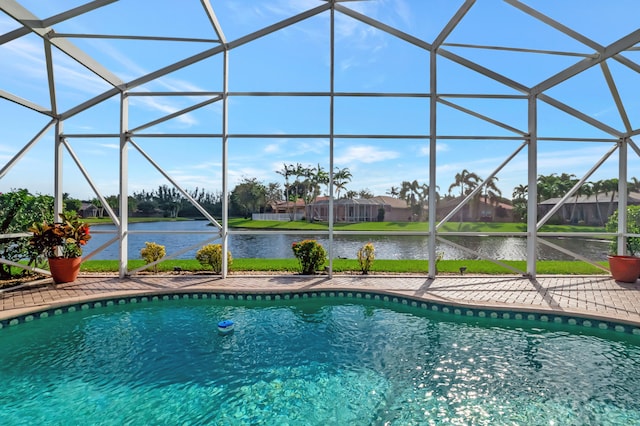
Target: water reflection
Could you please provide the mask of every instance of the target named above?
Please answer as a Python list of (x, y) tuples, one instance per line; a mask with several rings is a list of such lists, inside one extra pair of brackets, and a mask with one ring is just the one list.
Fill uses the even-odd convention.
[[(358, 249), (368, 242), (374, 242), (377, 259), (426, 259), (428, 254), (428, 238), (421, 236), (381, 236), (335, 235), (333, 258), (348, 258), (355, 259)], [(197, 243), (202, 245), (211, 237), (214, 230), (203, 221), (183, 221), (175, 222), (134, 223), (129, 225), (130, 231), (202, 231), (202, 234), (129, 234), (129, 259), (140, 259), (140, 251), (147, 241), (165, 245), (168, 254), (179, 251)], [(314, 238), (328, 249), (329, 241), (327, 236), (310, 233), (306, 235), (286, 235), (275, 233), (266, 235), (229, 235), (230, 250), (235, 258), (293, 258), (291, 243), (306, 238)], [(464, 237), (456, 236), (447, 238), (456, 244), (478, 252), (481, 256), (501, 260), (526, 260), (526, 239), (518, 237)], [(548, 238), (550, 242), (593, 260), (605, 260), (608, 249), (608, 243), (602, 240), (582, 238)], [(473, 259), (471, 255), (460, 249), (444, 244), (439, 244), (437, 250), (444, 253), (444, 260)], [(573, 260), (573, 258), (539, 243), (537, 258), (541, 260)], [(90, 252), (110, 239), (114, 235), (94, 233), (87, 247)], [(118, 248), (117, 244), (110, 246), (92, 259), (118, 259)], [(95, 231), (115, 231), (114, 225), (102, 225), (91, 228)], [(196, 248), (178, 257), (182, 259), (191, 259), (195, 257)]]

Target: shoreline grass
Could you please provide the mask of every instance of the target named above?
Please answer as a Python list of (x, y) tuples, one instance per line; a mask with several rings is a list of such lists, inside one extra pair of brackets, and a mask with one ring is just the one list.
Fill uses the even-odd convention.
[[(460, 268), (465, 268), (465, 274), (470, 275), (478, 274), (487, 275), (518, 275), (517, 273), (492, 262), (484, 260), (440, 260), (437, 267), (439, 274), (460, 274)], [(230, 272), (272, 272), (295, 273), (301, 270), (297, 259), (234, 258)], [(606, 275), (609, 273), (590, 264), (579, 261), (538, 261), (536, 265), (538, 274), (549, 275)], [(428, 262), (424, 260), (398, 260), (376, 259), (370, 271), (372, 273), (393, 273), (428, 274)], [(195, 272), (204, 272), (208, 270), (195, 260), (186, 259), (182, 260), (167, 260), (158, 264), (158, 272), (172, 272), (177, 268), (182, 271)], [(89, 260), (82, 263), (81, 271), (99, 273), (118, 272), (118, 260)], [(358, 261), (354, 259), (334, 259), (333, 264), (333, 271), (337, 273), (361, 273)], [(506, 264), (526, 272), (526, 261), (502, 261)], [(129, 260), (128, 265), (129, 269), (135, 269), (144, 266), (144, 260)], [(606, 268), (607, 261), (599, 263)]]

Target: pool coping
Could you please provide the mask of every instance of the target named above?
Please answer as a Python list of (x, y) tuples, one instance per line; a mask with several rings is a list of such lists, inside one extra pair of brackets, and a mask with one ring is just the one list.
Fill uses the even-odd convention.
[(231, 295), (235, 297), (253, 295), (302, 297), (327, 297), (331, 294), (352, 294), (354, 299), (385, 298), (400, 304), (422, 306), (439, 312), (472, 318), (486, 316), (497, 319), (540, 319), (544, 322), (588, 326), (640, 334), (640, 289), (640, 285), (614, 282), (610, 277), (596, 276), (546, 276), (533, 279), (519, 276), (445, 276), (432, 279), (422, 276), (402, 276), (390, 275), (368, 276), (357, 275), (315, 276), (287, 275), (246, 275), (223, 278), (218, 276), (160, 275), (133, 276), (121, 280), (111, 275), (83, 275), (74, 283), (55, 285), (49, 280), (42, 280), (0, 292), (0, 299), (3, 303), (0, 318), (1, 327), (26, 322), (40, 317), (42, 313), (54, 314), (65, 311), (83, 309), (83, 305), (99, 303), (127, 303), (133, 299), (166, 295), (187, 298), (191, 295)]

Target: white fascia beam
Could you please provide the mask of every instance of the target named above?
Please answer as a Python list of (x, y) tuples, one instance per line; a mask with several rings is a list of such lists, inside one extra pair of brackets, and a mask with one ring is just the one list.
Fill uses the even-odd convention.
[[(64, 12), (42, 20), (42, 27), (48, 27), (85, 13), (115, 2), (119, 0), (94, 0), (94, 1), (66, 11)], [(30, 33), (31, 29), (26, 26), (23, 26), (1, 36), (0, 37), (0, 45), (10, 41), (14, 40)], [(0, 10), (3, 9), (2, 4), (0, 4)]]
[(0, 9), (39, 36), (50, 41), (53, 45), (114, 87), (120, 88), (124, 88), (124, 82), (72, 43), (65, 39), (50, 37), (54, 30), (50, 27), (44, 25), (42, 21), (14, 0), (3, 0), (0, 4)]
[(632, 131), (632, 127), (629, 119), (620, 96), (616, 85), (612, 75), (608, 66), (606, 62), (602, 62), (600, 65), (606, 80), (608, 86), (617, 108), (621, 118), (625, 126), (626, 132), (628, 133)]
[(517, 0), (504, 0), (505, 2), (527, 14), (535, 18), (581, 43), (598, 52), (603, 52), (604, 47), (580, 33), (571, 29), (536, 10), (524, 4)]
[(513, 127), (484, 115), (463, 107), (451, 102), (438, 98), (437, 102), (455, 109), (475, 117), (492, 124), (502, 128), (508, 131), (518, 134), (523, 137), (527, 135), (527, 133), (523, 131)]
[(469, 60), (444, 49), (438, 49), (438, 54), (450, 60), (468, 68), (515, 90), (528, 95), (530, 93), (530, 89), (522, 84), (519, 83), (502, 75)]
[(40, 113), (51, 117), (55, 117), (52, 111), (42, 106), (29, 101), (12, 94), (1, 89), (0, 90), (0, 97), (9, 101), (15, 103), (24, 107)]
[(29, 142), (10, 160), (0, 169), (0, 179), (2, 179), (11, 168), (40, 140), (51, 128), (51, 127), (57, 123), (57, 119), (53, 119), (47, 124), (43, 128), (33, 139)]
[(224, 44), (226, 43), (226, 39), (216, 15), (211, 4), (209, 0), (201, 0), (201, 3), (213, 28), (217, 35), (220, 41)]
[(434, 49), (438, 49), (444, 42), (445, 40), (455, 28), (470, 9), (474, 4), (476, 0), (466, 0), (464, 4), (458, 9), (456, 13), (448, 22), (434, 41), (432, 45)]
[(401, 31), (395, 28), (357, 12), (349, 8), (336, 4), (334, 9), (348, 16), (394, 36), (416, 46), (429, 51), (433, 48), (431, 44)]
[(623, 51), (628, 49), (634, 46), (640, 42), (640, 28), (604, 48), (597, 58), (587, 58), (563, 70), (532, 88), (532, 94), (540, 94), (576, 75), (615, 56)]
[(536, 95), (538, 99), (547, 103), (599, 129), (604, 132), (609, 134), (617, 138), (623, 137), (623, 134), (617, 130), (567, 105), (545, 94)]
[(196, 110), (208, 105), (216, 102), (222, 99), (222, 94), (213, 98), (191, 106), (186, 108), (167, 115), (153, 121), (144, 124), (135, 128), (129, 130), (133, 134), (139, 131), (156, 125), (174, 118), (188, 113), (192, 111)]
[(243, 37), (232, 42), (209, 49), (168, 66), (155, 71), (132, 81), (126, 84), (127, 91), (129, 90), (191, 65), (199, 62), (229, 49), (237, 47), (301, 21), (329, 9), (330, 5), (323, 5), (297, 15)]

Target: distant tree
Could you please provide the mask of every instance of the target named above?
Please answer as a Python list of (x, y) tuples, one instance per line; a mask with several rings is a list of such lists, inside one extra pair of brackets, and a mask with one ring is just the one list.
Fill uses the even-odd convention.
[(336, 192), (335, 198), (339, 200), (341, 191), (346, 190), (346, 184), (351, 182), (352, 176), (351, 171), (347, 168), (341, 169), (337, 168), (334, 172), (333, 178), (333, 182)]
[(281, 188), (279, 183), (272, 182), (267, 184), (266, 188), (265, 199), (266, 207), (271, 204), (275, 203), (282, 200), (283, 196), (283, 192)]
[(160, 185), (154, 195), (160, 209), (163, 210), (165, 217), (176, 218), (178, 215), (182, 206), (183, 195), (174, 187), (170, 187), (167, 185)]
[(400, 188), (392, 186), (386, 193), (388, 195), (394, 198), (398, 198), (399, 196), (399, 194)]
[(512, 202), (514, 210), (514, 215), (524, 221), (526, 221), (527, 213), (528, 186), (521, 184), (514, 188), (512, 195)]
[(365, 189), (360, 190), (358, 194), (360, 199), (370, 199), (374, 197), (375, 195), (367, 188), (363, 188)]
[[(471, 193), (482, 181), (482, 180), (477, 174), (470, 172), (466, 169), (465, 169), (455, 175), (454, 181), (449, 187), (448, 191), (450, 194), (452, 189), (457, 187), (460, 188), (460, 196), (461, 198)], [(464, 217), (463, 208), (460, 211), (460, 222), (464, 222)]]
[(294, 209), (289, 207), (289, 203), (291, 202), (295, 203), (297, 199), (297, 192), (293, 193), (291, 192), (292, 188), (289, 182), (289, 178), (296, 176), (301, 166), (298, 162), (297, 167), (292, 164), (283, 164), (283, 168), (281, 170), (277, 170), (276, 173), (281, 175), (285, 178), (284, 190), (285, 200), (287, 203), (287, 209), (290, 215), (290, 220), (293, 220), (294, 216)]
[(408, 206), (410, 206), (412, 213), (420, 220), (422, 220), (425, 206), (428, 201), (429, 193), (429, 186), (426, 184), (421, 184), (416, 180), (411, 182), (407, 181), (403, 181), (399, 193), (399, 198), (406, 201)]
[(104, 215), (104, 211), (105, 209), (101, 202), (99, 198), (96, 197), (91, 200), (90, 203), (98, 209), (98, 212), (97, 217), (103, 217)]
[(255, 178), (244, 178), (233, 190), (230, 195), (230, 206), (234, 213), (241, 215), (245, 217), (250, 217), (252, 213), (259, 212), (260, 208), (265, 205), (266, 195), (266, 187)]
[(599, 201), (599, 195), (604, 189), (604, 185), (602, 180), (598, 181), (592, 182), (590, 184), (595, 200), (596, 208), (596, 212), (598, 216), (598, 220), (601, 226), (605, 225), (602, 215), (601, 209)]
[(499, 204), (502, 193), (500, 189), (498, 188), (496, 183), (499, 179), (495, 176), (483, 182), (483, 186), (482, 191), (483, 193), (484, 203), (492, 206), (496, 206)]
[(144, 216), (149, 216), (155, 213), (158, 207), (158, 205), (156, 201), (150, 200), (148, 201), (142, 201), (137, 203), (137, 210), (141, 212)]
[(69, 197), (69, 195), (65, 193), (63, 196), (64, 208), (65, 211), (70, 212), (74, 212), (78, 213), (81, 210), (82, 206), (82, 202), (81, 200)]

